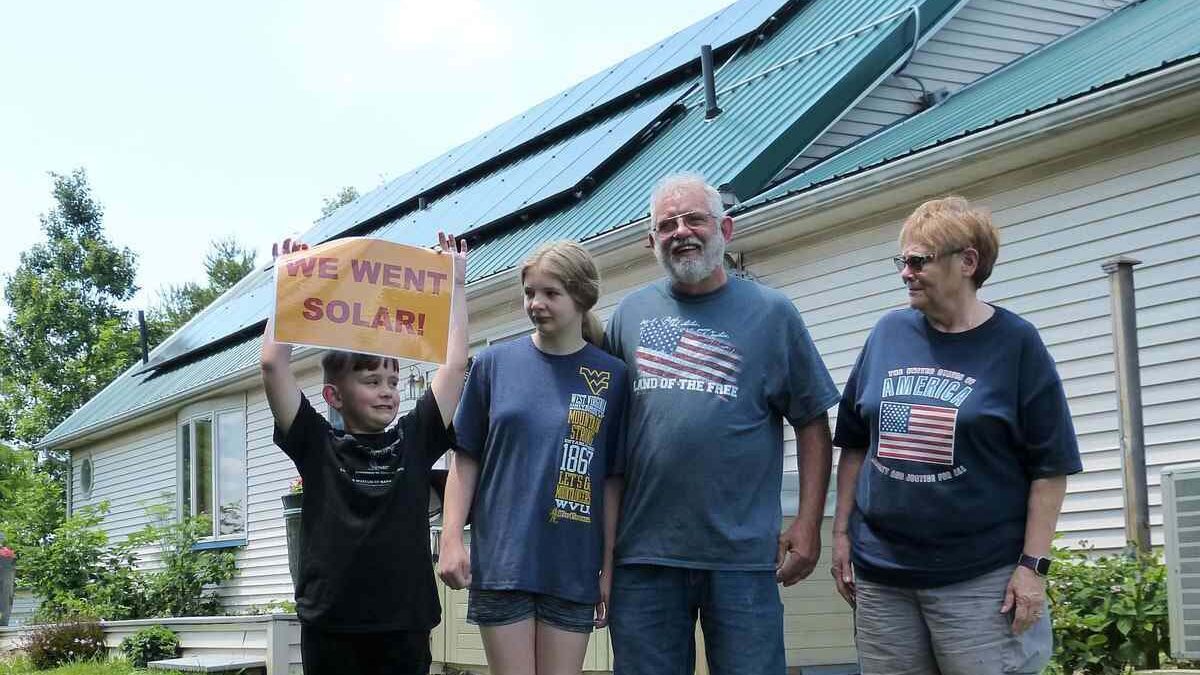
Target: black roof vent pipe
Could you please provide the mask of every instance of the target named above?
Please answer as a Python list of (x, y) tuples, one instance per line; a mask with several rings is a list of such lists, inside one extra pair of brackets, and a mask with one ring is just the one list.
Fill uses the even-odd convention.
[(145, 364), (148, 362), (148, 354), (149, 350), (148, 341), (148, 332), (144, 312), (143, 310), (138, 310), (137, 315), (139, 330), (141, 357), (142, 363)]
[(705, 95), (706, 108), (705, 119), (710, 120), (718, 116), (723, 111), (717, 106), (714, 67), (712, 46), (707, 44), (701, 46), (701, 64)]

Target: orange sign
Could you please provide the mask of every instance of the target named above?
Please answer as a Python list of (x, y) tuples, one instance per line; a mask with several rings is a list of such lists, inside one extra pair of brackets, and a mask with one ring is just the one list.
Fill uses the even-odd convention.
[(275, 340), (281, 342), (441, 363), (445, 363), (454, 272), (452, 257), (429, 250), (370, 238), (353, 237), (333, 241), (280, 258), (276, 264)]

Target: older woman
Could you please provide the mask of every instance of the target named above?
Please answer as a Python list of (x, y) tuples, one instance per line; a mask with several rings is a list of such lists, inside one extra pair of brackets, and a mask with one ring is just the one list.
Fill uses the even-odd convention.
[(1045, 592), (1051, 542), (1065, 491), (1065, 476), (1082, 469), (1066, 397), (1052, 360), (1033, 325), (1011, 312), (979, 300), (976, 293), (990, 274), (1000, 245), (988, 215), (957, 196), (923, 203), (905, 222), (899, 239), (901, 255), (893, 258), (908, 291), (909, 307), (886, 314), (874, 327), (852, 371), (840, 403), (834, 443), (842, 449), (838, 467), (833, 572), (839, 593), (856, 608), (857, 641), (863, 675), (1039, 673), (1049, 659), (1052, 642)]

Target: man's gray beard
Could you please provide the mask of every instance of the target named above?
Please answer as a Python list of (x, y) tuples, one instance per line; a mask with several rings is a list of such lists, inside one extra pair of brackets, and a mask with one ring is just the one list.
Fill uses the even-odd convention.
[(725, 250), (725, 241), (718, 231), (706, 244), (693, 237), (683, 243), (694, 243), (701, 246), (702, 252), (701, 258), (675, 261), (668, 252), (664, 254), (661, 246), (654, 246), (654, 253), (659, 263), (669, 275), (673, 282), (680, 284), (693, 285), (708, 279), (722, 264)]

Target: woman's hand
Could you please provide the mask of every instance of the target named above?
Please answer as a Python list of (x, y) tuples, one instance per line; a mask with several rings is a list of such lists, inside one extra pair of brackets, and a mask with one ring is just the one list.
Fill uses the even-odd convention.
[(1004, 599), (1000, 612), (1005, 613), (1014, 610), (1012, 629), (1014, 635), (1019, 635), (1027, 630), (1040, 620), (1045, 609), (1045, 580), (1026, 567), (1017, 565), (1006, 588)]
[(460, 538), (454, 538), (446, 539), (444, 532), (440, 549), (438, 565), (438, 575), (447, 586), (455, 590), (460, 590), (469, 586), (471, 581), (470, 557)]
[(833, 559), (831, 571), (838, 592), (845, 601), (852, 607), (856, 605), (855, 592), (855, 585), (853, 567), (851, 561), (851, 546), (848, 534), (844, 532), (834, 535), (832, 555)]
[(612, 575), (613, 571), (611, 566), (605, 566), (600, 575), (600, 600), (595, 606), (595, 614), (594, 625), (597, 630), (608, 626), (610, 615), (610, 600), (612, 584)]

